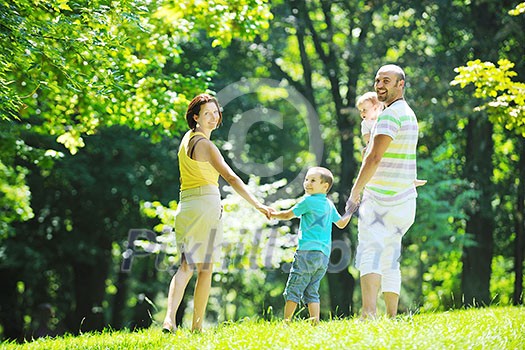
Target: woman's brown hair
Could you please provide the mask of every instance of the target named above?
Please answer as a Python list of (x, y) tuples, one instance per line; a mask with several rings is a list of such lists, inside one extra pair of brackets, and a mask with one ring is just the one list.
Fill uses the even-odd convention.
[(195, 130), (197, 123), (194, 118), (194, 115), (198, 115), (200, 112), (201, 105), (211, 102), (215, 103), (219, 112), (219, 120), (217, 124), (219, 126), (222, 122), (222, 115), (221, 108), (216, 98), (208, 94), (200, 94), (193, 98), (193, 99), (190, 103), (187, 110), (186, 115), (186, 120), (188, 125), (191, 130)]

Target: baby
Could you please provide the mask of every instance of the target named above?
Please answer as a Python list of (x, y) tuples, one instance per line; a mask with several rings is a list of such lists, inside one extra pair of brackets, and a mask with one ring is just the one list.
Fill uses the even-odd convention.
[(378, 116), (383, 109), (382, 103), (378, 100), (376, 92), (367, 92), (358, 98), (356, 105), (360, 113), (362, 119), (361, 124), (361, 131), (363, 139), (366, 145), (368, 144), (372, 130), (373, 126), (374, 126)]

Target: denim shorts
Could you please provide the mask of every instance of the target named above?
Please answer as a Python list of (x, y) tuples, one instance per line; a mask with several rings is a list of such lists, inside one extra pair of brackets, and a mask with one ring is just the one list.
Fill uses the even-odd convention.
[(319, 251), (297, 250), (295, 254), (294, 259), (283, 295), (287, 301), (292, 301), (299, 304), (302, 300), (306, 304), (320, 302), (319, 293), (319, 288), (320, 282), (327, 270), (329, 259), (323, 252)]

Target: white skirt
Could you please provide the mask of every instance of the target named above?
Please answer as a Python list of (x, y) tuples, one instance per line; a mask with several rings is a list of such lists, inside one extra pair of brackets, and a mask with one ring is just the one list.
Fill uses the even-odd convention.
[(205, 263), (213, 263), (218, 261), (220, 254), (223, 239), (222, 218), (222, 210), (220, 194), (218, 187), (213, 185), (208, 185), (185, 190), (180, 192), (180, 200), (175, 219), (175, 230), (177, 246), (180, 253), (183, 254), (188, 264)]

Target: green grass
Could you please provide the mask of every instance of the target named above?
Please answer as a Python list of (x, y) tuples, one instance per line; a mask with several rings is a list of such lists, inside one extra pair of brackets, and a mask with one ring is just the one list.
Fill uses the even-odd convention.
[(245, 320), (240, 322), (225, 323), (196, 334), (184, 329), (180, 330), (175, 334), (163, 334), (159, 328), (152, 328), (138, 332), (112, 331), (85, 334), (78, 336), (67, 336), (55, 339), (43, 339), (23, 344), (3, 343), (1, 349), (190, 349), (366, 349), (525, 349), (525, 307), (490, 307), (492, 308), (460, 310), (441, 313), (430, 313), (411, 316), (403, 316), (396, 320), (380, 319), (373, 321), (361, 322), (357, 319), (351, 319), (324, 321), (317, 326), (311, 326), (307, 321), (297, 321), (287, 325), (280, 321)]

